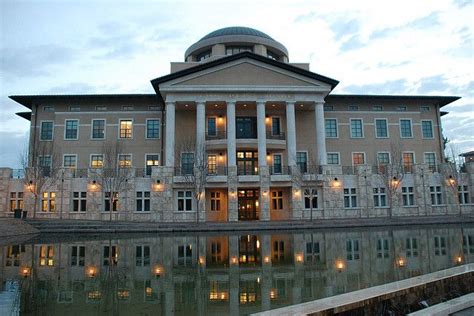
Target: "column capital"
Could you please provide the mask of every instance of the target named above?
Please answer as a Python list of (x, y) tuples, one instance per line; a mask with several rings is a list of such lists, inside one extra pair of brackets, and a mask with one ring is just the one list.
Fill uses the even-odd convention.
[(292, 105), (290, 104), (295, 105), (296, 103), (296, 101), (285, 101), (286, 105)]
[(236, 101), (234, 100), (229, 100), (231, 101), (226, 101), (226, 105), (235, 105), (236, 103)]
[(174, 101), (165, 101), (165, 105), (167, 106), (171, 105), (175, 105), (176, 102)]
[(206, 101), (204, 100), (197, 100), (195, 101), (196, 105), (201, 104), (205, 105), (206, 103)]
[(325, 103), (325, 101), (315, 101), (315, 103), (314, 101), (315, 105), (324, 105)]
[(261, 104), (265, 105), (267, 101), (261, 100), (257, 100), (256, 103), (257, 105), (261, 105)]

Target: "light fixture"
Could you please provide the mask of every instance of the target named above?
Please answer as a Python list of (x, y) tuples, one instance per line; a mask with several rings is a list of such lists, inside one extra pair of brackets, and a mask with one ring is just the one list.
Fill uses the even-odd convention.
[(336, 260), (335, 266), (338, 271), (339, 272), (340, 272), (345, 269), (345, 265), (344, 261), (339, 259), (340, 260)]
[(96, 277), (97, 273), (97, 268), (95, 266), (91, 265), (92, 266), (87, 267), (85, 272), (87, 276), (87, 277), (92, 278)]
[(205, 260), (203, 256), (200, 256), (199, 259), (199, 263), (200, 265), (204, 265), (205, 264)]
[(218, 107), (218, 104), (215, 104), (215, 107)]
[(96, 180), (93, 180), (91, 186), (92, 190), (95, 190), (97, 188), (97, 184)]
[(163, 268), (162, 266), (157, 264), (153, 267), (153, 271), (152, 271), (155, 276), (157, 279), (160, 278), (163, 273)]
[(300, 107), (304, 107), (304, 105), (302, 104), (300, 104)]
[(244, 107), (247, 107), (247, 104), (243, 104)]
[(463, 262), (463, 257), (461, 255), (457, 255), (459, 256), (456, 256), (455, 261), (456, 264), (462, 264)]
[(31, 268), (27, 266), (23, 266), (25, 267), (21, 267), (19, 273), (22, 277), (26, 278), (30, 276), (31, 274)]
[(453, 177), (452, 175), (449, 175), (448, 179), (448, 183), (451, 185), (453, 185), (457, 182), (456, 181)]
[(297, 263), (302, 263), (303, 261), (303, 255), (301, 254), (296, 254), (295, 258)]
[(264, 259), (264, 263), (270, 263), (270, 257), (269, 256), (265, 256)]
[(277, 105), (273, 104), (272, 103), (272, 107), (275, 107)]
[(336, 176), (333, 181), (333, 187), (340, 187), (341, 184), (338, 178)]
[(399, 257), (396, 262), (397, 266), (400, 267), (404, 267), (406, 266), (406, 262), (405, 258), (401, 257)]
[(185, 107), (188, 107), (190, 105), (186, 104), (185, 103)]
[(237, 257), (233, 256), (231, 259), (231, 264), (236, 265), (238, 262)]
[(395, 176), (392, 178), (392, 182), (391, 180), (393, 187), (397, 188), (396, 187), (398, 186), (399, 182), (398, 178)]

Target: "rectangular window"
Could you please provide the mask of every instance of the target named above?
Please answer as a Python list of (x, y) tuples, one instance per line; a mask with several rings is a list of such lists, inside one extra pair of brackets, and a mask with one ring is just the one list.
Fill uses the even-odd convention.
[(120, 124), (119, 129), (120, 127), (119, 133), (119, 137), (123, 139), (131, 139), (132, 137), (133, 125), (132, 120), (120, 120)]
[(281, 135), (280, 122), (280, 118), (278, 117), (272, 117), (272, 135), (276, 135), (277, 136)]
[(272, 208), (274, 210), (282, 210), (283, 208), (283, 191), (273, 191), (271, 192)]
[(118, 247), (114, 245), (115, 246), (104, 246), (103, 249), (103, 265), (106, 266), (113, 265), (117, 265), (118, 261)]
[(66, 120), (65, 123), (65, 134), (64, 138), (67, 140), (77, 140), (78, 138), (78, 120)]
[(136, 194), (136, 211), (139, 212), (150, 212), (150, 191), (137, 191)]
[(430, 107), (428, 106), (421, 106), (420, 109), (421, 112), (429, 112), (430, 111)]
[(386, 207), (387, 205), (387, 200), (386, 189), (383, 187), (379, 187), (381, 188), (373, 188), (373, 195), (374, 203), (374, 207)]
[(348, 108), (349, 111), (357, 111), (359, 110), (359, 106), (353, 105), (349, 105)]
[(178, 261), (178, 265), (183, 266), (187, 266), (192, 265), (192, 245), (190, 244), (188, 245), (182, 245), (178, 246), (178, 253), (177, 257)]
[(352, 163), (354, 166), (359, 165), (364, 165), (365, 163), (365, 153), (352, 153)]
[(418, 255), (418, 247), (417, 238), (407, 238), (406, 241), (406, 256), (409, 257), (417, 257)]
[(103, 166), (103, 155), (101, 154), (95, 154), (91, 155), (90, 167), (93, 168), (102, 168)]
[(213, 155), (215, 154), (211, 155), (208, 155), (207, 166), (207, 170), (208, 174), (213, 175), (217, 174), (217, 155)]
[(71, 112), (77, 112), (81, 111), (81, 108), (78, 106), (70, 106), (69, 109)]
[(356, 188), (345, 188), (343, 189), (344, 197), (344, 207), (347, 208), (356, 208), (357, 206), (357, 193)]
[(215, 191), (210, 193), (211, 211), (220, 211), (221, 209), (221, 193), (217, 191)]
[(77, 166), (77, 156), (75, 155), (64, 155), (63, 158), (63, 167), (68, 168), (75, 169)]
[(281, 154), (274, 154), (273, 157), (273, 174), (281, 174), (282, 172), (282, 158)]
[(52, 165), (52, 157), (50, 156), (40, 156), (39, 159), (39, 165), (41, 169), (43, 176), (48, 177), (50, 176)]
[(55, 201), (56, 193), (54, 192), (43, 192), (42, 195), (42, 209), (41, 207), (42, 212), (55, 212), (56, 210), (55, 205), (56, 205)]
[(217, 242), (211, 242), (211, 263), (221, 263), (222, 261), (222, 251), (221, 242)]
[(158, 139), (160, 136), (160, 132), (159, 134), (160, 128), (160, 120), (158, 119), (147, 119), (146, 122), (146, 138), (149, 139)]
[(119, 166), (122, 168), (127, 168), (132, 167), (132, 155), (130, 154), (120, 154), (118, 158), (119, 158)]
[(9, 202), (10, 207), (10, 211), (12, 212), (16, 209), (23, 209), (24, 207), (24, 199), (23, 201), (24, 193), (22, 192), (10, 192), (10, 204)]
[(70, 255), (71, 253), (71, 257), (70, 264), (72, 266), (79, 266), (83, 267), (85, 263), (85, 246), (71, 246), (70, 248), (71, 250)]
[(398, 106), (397, 109), (397, 111), (406, 111), (407, 109), (407, 107), (405, 106)]
[(379, 166), (385, 166), (389, 164), (390, 164), (390, 154), (387, 152), (380, 152), (378, 153), (377, 154), (377, 162)]
[(52, 246), (40, 246), (39, 255), (39, 265), (42, 266), (54, 266), (54, 247)]
[(339, 153), (327, 153), (327, 164), (330, 165), (339, 165)]
[(178, 191), (177, 194), (178, 211), (192, 211), (192, 191)]
[(376, 105), (372, 107), (372, 110), (375, 111), (383, 111), (383, 106), (377, 105)]
[(433, 137), (433, 130), (432, 121), (427, 120), (423, 120), (421, 121), (422, 133), (422, 137), (425, 139), (432, 139)]
[(216, 118), (214, 117), (208, 117), (207, 120), (207, 135), (210, 136), (216, 136), (217, 134)]
[(54, 107), (52, 106), (43, 106), (43, 111), (46, 112), (54, 112)]
[(20, 251), (23, 252), (25, 251), (24, 246), (23, 244), (21, 250), (19, 245), (14, 245), (16, 246), (7, 246), (5, 265), (7, 267), (13, 266), (17, 267), (21, 265)]
[(320, 243), (318, 242), (307, 242), (306, 245), (306, 262), (320, 262), (321, 260), (321, 250)]
[(325, 119), (325, 133), (327, 138), (337, 138), (338, 136), (337, 120), (335, 119)]
[(412, 131), (412, 127), (411, 120), (407, 119), (401, 119), (400, 122), (400, 134), (401, 138), (412, 138), (413, 136)]
[(434, 172), (437, 170), (436, 165), (436, 157), (435, 153), (424, 153), (424, 163), (427, 164), (430, 171)]
[(130, 105), (124, 105), (123, 107), (122, 105), (122, 110), (125, 111), (132, 111), (134, 110), (134, 106)]
[(139, 267), (143, 267), (150, 266), (150, 246), (146, 245), (141, 245), (143, 246), (136, 246), (136, 250), (135, 254), (136, 260), (136, 266)]
[(304, 189), (304, 205), (305, 209), (317, 209), (318, 207), (318, 193), (316, 189), (307, 188), (309, 189)]
[(463, 235), (463, 253), (466, 254), (474, 254), (474, 236), (472, 235)]
[(333, 111), (334, 109), (335, 108), (331, 105), (324, 105), (324, 111)]
[(434, 236), (434, 250), (435, 256), (445, 256), (447, 253), (447, 244), (446, 237), (444, 236)]
[(73, 212), (86, 212), (87, 206), (87, 192), (73, 192)]
[(194, 174), (194, 153), (190, 152), (185, 152), (181, 153), (181, 174), (184, 175), (190, 175)]
[(411, 206), (415, 205), (414, 200), (414, 187), (402, 187), (402, 194), (403, 206)]
[(92, 120), (92, 139), (105, 139), (105, 120), (103, 119), (96, 119)]
[(112, 211), (115, 212), (117, 211), (118, 207), (118, 201), (119, 197), (118, 192), (114, 192), (113, 197), (110, 192), (105, 192), (104, 195), (104, 211), (106, 212), (110, 212), (111, 210), (111, 204), (112, 206)]
[(305, 152), (297, 152), (296, 155), (296, 163), (302, 173), (306, 173), (308, 169), (307, 168), (307, 153)]
[(430, 186), (430, 190), (431, 204), (434, 205), (442, 205), (443, 203), (442, 194), (442, 190), (441, 186)]
[(54, 123), (50, 121), (43, 121), (45, 122), (41, 122), (41, 129), (40, 136), (40, 140), (52, 140), (53, 138), (53, 133)]
[(359, 260), (360, 258), (360, 244), (359, 240), (355, 239), (353, 240), (347, 240), (346, 243), (346, 259), (349, 261), (355, 260)]
[(96, 111), (106, 111), (107, 109), (107, 107), (105, 106), (96, 106)]
[(352, 119), (350, 120), (351, 130), (351, 138), (363, 138), (363, 121), (360, 119)]
[(468, 186), (466, 185), (461, 185), (459, 186), (458, 187), (458, 195), (459, 203), (462, 204), (469, 204), (470, 202), (469, 197), (469, 193)]
[(414, 153), (404, 152), (403, 155), (403, 160), (404, 172), (408, 173), (412, 173), (413, 171), (414, 159)]
[(376, 130), (376, 137), (379, 138), (387, 138), (388, 136), (388, 127), (387, 120), (385, 119), (377, 119), (375, 120)]
[(377, 242), (377, 258), (379, 258), (384, 259), (389, 258), (389, 243), (388, 239), (378, 239)]
[(152, 172), (152, 166), (159, 166), (159, 154), (147, 154), (146, 157), (146, 174), (147, 176), (151, 176)]

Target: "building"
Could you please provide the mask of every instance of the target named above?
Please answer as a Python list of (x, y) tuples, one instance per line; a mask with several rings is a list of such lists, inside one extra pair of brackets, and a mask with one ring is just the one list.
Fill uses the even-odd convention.
[(260, 31), (243, 27), (229, 27), (210, 33), (187, 49), (184, 62), (171, 62), (171, 73), (150, 81), (156, 94), (78, 95), (17, 95), (9, 97), (31, 110), (17, 114), (31, 121), (30, 146), (30, 166), (23, 180), (12, 180), (12, 170), (3, 169), (2, 208), (7, 213), (23, 204), (38, 217), (175, 221), (222, 221), (303, 219), (460, 213), (473, 211), (473, 165), (469, 164), (464, 174), (444, 163), (440, 115), (442, 107), (460, 98), (451, 96), (336, 95), (331, 93), (338, 81), (309, 71), (309, 64), (289, 62), (289, 53), (283, 45)]

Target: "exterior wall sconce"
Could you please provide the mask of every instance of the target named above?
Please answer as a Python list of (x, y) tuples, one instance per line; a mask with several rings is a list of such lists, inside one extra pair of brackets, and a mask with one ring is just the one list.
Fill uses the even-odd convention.
[(219, 115), (218, 119), (218, 123), (223, 123), (224, 120), (222, 115)]
[(238, 260), (237, 257), (233, 256), (232, 258), (231, 256), (231, 264), (235, 265), (238, 264)]
[(454, 179), (452, 175), (449, 175), (448, 180), (449, 185), (454, 186), (456, 184), (456, 180)]
[(337, 188), (341, 186), (341, 182), (340, 181), (336, 176), (333, 181), (333, 187)]
[(154, 190), (157, 191), (161, 192), (162, 190), (163, 192), (163, 184), (160, 183), (162, 182), (158, 179), (157, 179), (153, 186), (154, 186)]
[(406, 262), (405, 258), (401, 257), (399, 257), (396, 262), (397, 266), (403, 268), (401, 267), (405, 267), (406, 266)]
[(92, 190), (96, 190), (97, 188), (97, 184), (96, 180), (93, 180), (91, 184), (91, 188)]
[(270, 257), (269, 256), (265, 256), (264, 259), (264, 263), (268, 264), (269, 262), (270, 264)]
[(219, 155), (219, 160), (222, 161), (224, 160), (224, 156), (222, 152), (220, 152)]
[(400, 182), (398, 178), (395, 176), (394, 176), (391, 181), (392, 186), (393, 188), (397, 188)]
[(268, 192), (269, 191), (265, 190), (263, 191), (262, 192), (262, 196), (265, 197), (267, 196)]
[(199, 259), (199, 263), (200, 265), (204, 265), (205, 263), (205, 258), (202, 256), (200, 256)]
[(295, 198), (299, 198), (301, 193), (302, 192), (298, 189), (296, 189), (293, 191), (293, 195)]
[(34, 181), (30, 180), (27, 185), (26, 184), (28, 190), (31, 191), (33, 191), (34, 187), (33, 182)]
[(86, 269), (86, 273), (87, 277), (91, 278), (95, 278), (97, 274), (97, 269), (96, 267), (92, 265), (92, 266), (87, 267)]
[(25, 267), (21, 267), (19, 273), (22, 277), (26, 278), (30, 276), (31, 274), (31, 268), (27, 266), (23, 266)]
[(271, 300), (272, 299), (276, 299), (278, 297), (277, 290), (278, 289), (271, 289), (269, 295)]
[(163, 273), (164, 270), (162, 266), (158, 265), (155, 265), (153, 268), (153, 273), (157, 279), (159, 279)]
[(296, 263), (302, 263), (304, 260), (303, 256), (300, 252), (299, 254), (296, 254), (295, 259)]
[(340, 260), (336, 260), (335, 265), (336, 268), (338, 272), (342, 272), (345, 268), (345, 262), (343, 260), (339, 259)]
[(463, 261), (464, 261), (462, 256), (460, 255), (459, 255), (455, 257), (455, 263), (459, 265), (463, 263)]
[(270, 122), (270, 117), (267, 115), (265, 118), (266, 123), (269, 124)]

